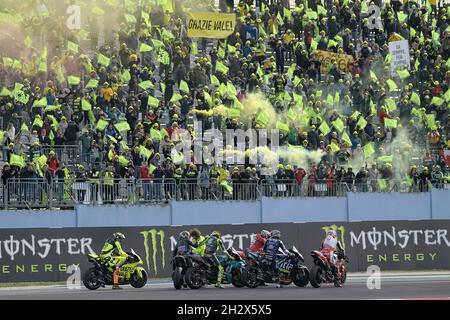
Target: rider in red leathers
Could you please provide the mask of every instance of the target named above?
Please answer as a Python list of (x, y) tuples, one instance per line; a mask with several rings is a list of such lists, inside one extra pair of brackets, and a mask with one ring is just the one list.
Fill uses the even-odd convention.
[(270, 236), (270, 232), (266, 230), (262, 230), (260, 233), (256, 234), (255, 239), (251, 244), (248, 250), (250, 252), (256, 253), (260, 253), (264, 251), (263, 250), (265, 243)]
[(326, 238), (322, 241), (321, 246), (321, 250), (323, 255), (327, 257), (333, 269), (333, 272), (335, 276), (335, 287), (342, 287), (341, 280), (341, 275), (338, 266), (339, 259), (345, 259), (345, 254), (344, 249), (341, 243), (337, 239), (336, 234), (334, 230), (330, 230), (327, 234)]
[[(270, 236), (270, 232), (266, 230), (262, 230), (261, 232), (256, 234), (254, 241), (251, 244), (247, 251), (247, 255), (249, 251), (250, 252), (259, 254), (259, 258), (262, 259), (264, 254), (264, 246), (267, 240)], [(265, 282), (261, 282), (260, 286), (266, 286)]]

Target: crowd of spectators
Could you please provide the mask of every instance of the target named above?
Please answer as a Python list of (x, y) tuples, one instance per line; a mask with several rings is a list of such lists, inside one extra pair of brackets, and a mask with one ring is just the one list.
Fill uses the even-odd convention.
[[(30, 9), (28, 1), (12, 3), (1, 9), (0, 23), (13, 30), (0, 40), (0, 116), (4, 119), (1, 138), (3, 149), (2, 182), (15, 178), (57, 181), (100, 179), (105, 181), (124, 179), (128, 181), (196, 180), (206, 197), (211, 181), (228, 189), (232, 183), (270, 181), (312, 186), (319, 182), (331, 187), (342, 182), (356, 186), (360, 192), (386, 190), (406, 182), (410, 191), (427, 191), (432, 184), (441, 187), (449, 178), (443, 150), (448, 148), (449, 135), (450, 71), (450, 11), (448, 5), (426, 1), (400, 1), (296, 0), (294, 4), (286, 1), (246, 0), (234, 6), (228, 1), (220, 1), (217, 9), (213, 3), (198, 1), (197, 11), (236, 12), (236, 30), (226, 39), (188, 38), (185, 13), (190, 2), (167, 1), (162, 5), (147, 1), (128, 1), (80, 2), (88, 20), (80, 30), (67, 30), (65, 15), (60, 14), (69, 1), (60, 1)], [(173, 151), (180, 142), (180, 129), (187, 129), (194, 138), (194, 120), (202, 121), (202, 128), (232, 129), (265, 128), (268, 122), (257, 112), (248, 120), (241, 117), (248, 95), (260, 92), (273, 106), (280, 123), (280, 143), (291, 148), (312, 151), (319, 149), (325, 154), (320, 161), (303, 166), (282, 159), (275, 175), (264, 174), (256, 164), (235, 165), (187, 162), (175, 159)], [(405, 39), (409, 44), (410, 68), (392, 75), (390, 69), (389, 41)], [(372, 5), (380, 8), (379, 24), (372, 24)], [(76, 163), (68, 162), (68, 150), (77, 150)], [(331, 53), (329, 60), (319, 60), (319, 50)], [(277, 189), (286, 196), (297, 195), (292, 189)], [(351, 61), (343, 65), (339, 56), (351, 56)], [(318, 190), (308, 188), (308, 195), (314, 195)]]

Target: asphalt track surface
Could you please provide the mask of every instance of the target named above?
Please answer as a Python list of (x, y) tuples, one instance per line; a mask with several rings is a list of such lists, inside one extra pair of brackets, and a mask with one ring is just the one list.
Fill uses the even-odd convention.
[(291, 300), (358, 299), (439, 299), (450, 300), (450, 273), (435, 273), (402, 274), (382, 275), (380, 283), (381, 288), (369, 290), (367, 286), (367, 276), (359, 274), (349, 274), (347, 281), (342, 288), (336, 288), (332, 285), (324, 285), (320, 288), (314, 288), (309, 285), (303, 288), (299, 288), (293, 285), (285, 286), (280, 289), (271, 284), (266, 287), (261, 287), (253, 289), (245, 288), (235, 288), (231, 286), (225, 286), (225, 289), (217, 289), (212, 286), (208, 286), (197, 290), (184, 289), (176, 291), (170, 281), (150, 282), (140, 290), (124, 285), (122, 290), (112, 290), (111, 287), (101, 288), (95, 291), (91, 291), (84, 288), (78, 289), (69, 289), (65, 286), (29, 287), (0, 288), (0, 300), (260, 300)]

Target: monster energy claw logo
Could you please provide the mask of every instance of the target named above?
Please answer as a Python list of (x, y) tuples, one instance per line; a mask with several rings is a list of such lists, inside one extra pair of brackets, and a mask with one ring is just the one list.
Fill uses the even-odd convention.
[(157, 235), (159, 235), (159, 245), (161, 249), (162, 255), (162, 268), (165, 269), (165, 250), (164, 246), (165, 232), (162, 230), (151, 229), (151, 230), (139, 232), (143, 235), (144, 241), (144, 246), (146, 254), (146, 261), (147, 267), (149, 271), (151, 270), (150, 263), (150, 259), (149, 238), (149, 234), (151, 235), (152, 251), (152, 257), (153, 269), (156, 275), (158, 274), (158, 270), (156, 256), (158, 252), (157, 239)]
[(326, 235), (330, 230), (332, 230), (336, 233), (337, 237), (337, 240), (340, 241), (344, 249), (345, 249), (345, 236), (344, 238), (345, 232), (345, 227), (341, 225), (341, 226), (337, 227), (339, 226), (332, 224), (334, 225), (326, 226), (322, 227)]

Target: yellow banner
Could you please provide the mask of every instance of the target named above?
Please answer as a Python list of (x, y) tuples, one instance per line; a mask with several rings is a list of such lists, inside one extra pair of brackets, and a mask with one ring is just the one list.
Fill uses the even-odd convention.
[(315, 57), (320, 63), (321, 61), (321, 73), (323, 74), (328, 72), (329, 65), (331, 64), (331, 60), (334, 58), (336, 62), (336, 64), (338, 68), (341, 72), (345, 72), (348, 70), (349, 64), (353, 63), (353, 58), (351, 55), (341, 54), (326, 51), (318, 50), (317, 49)]
[(188, 37), (213, 38), (226, 38), (234, 32), (236, 23), (236, 18), (235, 14), (204, 13), (194, 13), (190, 12), (192, 13), (187, 13), (188, 23)]

